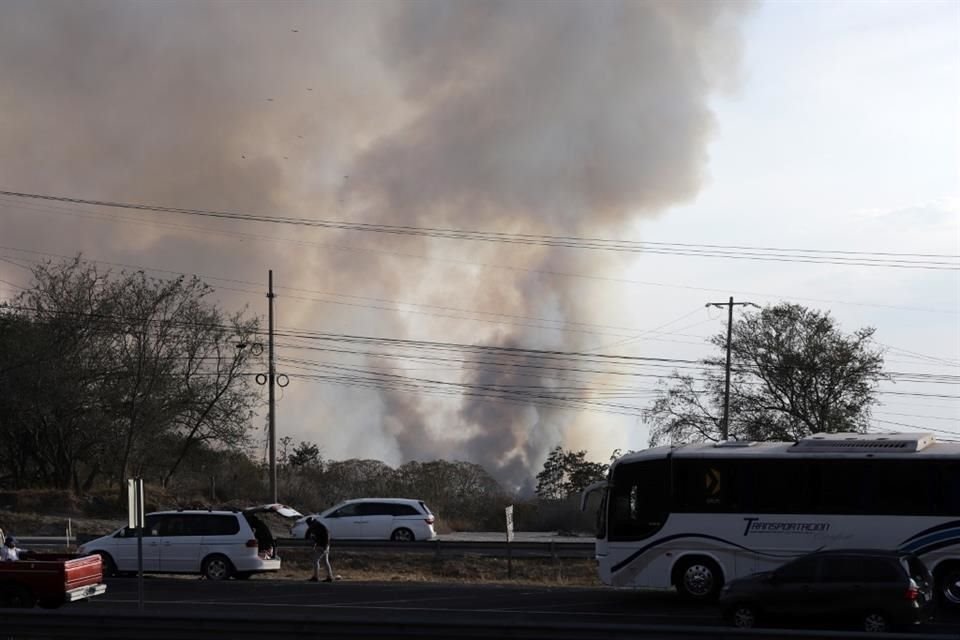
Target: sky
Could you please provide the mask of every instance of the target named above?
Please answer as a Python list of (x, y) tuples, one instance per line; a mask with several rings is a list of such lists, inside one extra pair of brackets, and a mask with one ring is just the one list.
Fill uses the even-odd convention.
[[(323, 2), (0, 2), (0, 191), (371, 224), (626, 241), (952, 256), (952, 269), (917, 269), (714, 258), (401, 235), (219, 220), (0, 196), (0, 297), (15, 296), (37, 259), (82, 254), (108, 268), (145, 268), (155, 275), (198, 274), (217, 289), (223, 307), (265, 315), (266, 272), (275, 271), (279, 372), (291, 376), (278, 404), (278, 435), (318, 443), (325, 458), (375, 457), (391, 464), (442, 457), (480, 462), (509, 487), (527, 488), (552, 446), (587, 450), (591, 460), (646, 446), (649, 430), (636, 409), (645, 407), (669, 366), (595, 368), (599, 358), (544, 361), (519, 349), (692, 360), (713, 354), (705, 339), (724, 329), (725, 313), (705, 305), (732, 297), (761, 305), (790, 301), (829, 311), (846, 331), (875, 326), (890, 371), (960, 376), (960, 9), (953, 2)], [(960, 435), (960, 398), (955, 384), (884, 382), (874, 416), (877, 430), (935, 429)], [(490, 399), (492, 390), (524, 387), (580, 399), (576, 402)]]

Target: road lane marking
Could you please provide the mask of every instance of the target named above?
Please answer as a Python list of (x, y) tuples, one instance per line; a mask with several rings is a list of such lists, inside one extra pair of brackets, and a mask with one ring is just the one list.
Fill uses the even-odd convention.
[[(506, 608), (484, 608), (480, 609), (439, 607), (408, 607), (368, 606), (364, 603), (312, 603), (306, 604), (220, 601), (216, 600), (174, 600), (154, 601), (148, 600), (145, 604), (158, 605), (207, 605), (258, 608), (299, 608), (322, 609), (369, 609), (395, 611), (439, 612), (448, 613), (524, 613), (550, 615), (556, 615), (557, 611), (545, 610), (518, 610)], [(644, 613), (571, 611), (569, 615), (603, 617), (615, 616), (637, 618), (665, 618), (682, 614), (683, 618), (705, 619), (718, 619), (718, 614), (692, 614), (688, 612), (675, 612), (671, 613), (657, 612)], [(138, 602), (136, 600), (112, 600), (108, 603), (126, 604)]]

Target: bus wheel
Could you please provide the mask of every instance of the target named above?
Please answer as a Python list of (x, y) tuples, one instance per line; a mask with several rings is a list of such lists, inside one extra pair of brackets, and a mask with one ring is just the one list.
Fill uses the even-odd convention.
[(956, 609), (960, 607), (960, 566), (956, 565), (952, 565), (936, 572), (935, 584), (941, 603), (944, 607)]
[(706, 557), (687, 557), (678, 562), (674, 569), (673, 580), (679, 594), (686, 599), (697, 601), (709, 601), (717, 598), (723, 583), (723, 577), (722, 572), (716, 562)]

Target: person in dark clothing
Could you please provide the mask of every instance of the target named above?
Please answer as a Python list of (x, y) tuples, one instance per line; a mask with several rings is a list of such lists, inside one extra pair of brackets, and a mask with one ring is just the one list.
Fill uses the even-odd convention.
[(307, 535), (313, 542), (313, 574), (309, 581), (316, 582), (320, 581), (319, 575), (321, 562), (325, 564), (327, 576), (323, 581), (326, 582), (334, 582), (334, 576), (330, 562), (329, 556), (331, 537), (328, 529), (318, 518), (310, 518), (307, 522), (308, 526)]

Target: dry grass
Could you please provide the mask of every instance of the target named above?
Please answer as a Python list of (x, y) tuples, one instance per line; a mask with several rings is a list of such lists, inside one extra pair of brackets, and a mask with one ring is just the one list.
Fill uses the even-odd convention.
[[(601, 586), (594, 561), (586, 559), (515, 558), (512, 561), (512, 577), (508, 577), (508, 564), (505, 558), (470, 555), (462, 557), (437, 558), (431, 554), (413, 553), (390, 554), (373, 552), (337, 552), (335, 544), (331, 552), (331, 563), (335, 572), (345, 580), (391, 582), (444, 582), (506, 584), (533, 584), (543, 586)], [(284, 551), (283, 568), (278, 575), (264, 576), (269, 578), (306, 579), (312, 572), (309, 551), (292, 549)]]
[(94, 535), (101, 535), (111, 532), (123, 524), (125, 520), (109, 519), (101, 519), (66, 515), (56, 516), (0, 510), (0, 527), (8, 534), (27, 536), (57, 536), (64, 535), (69, 522), (75, 535), (79, 533)]

